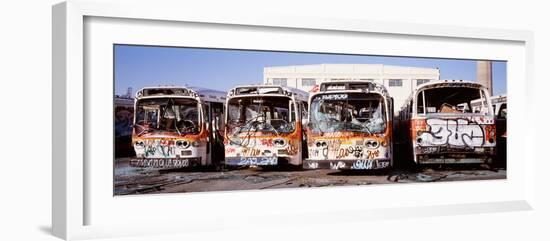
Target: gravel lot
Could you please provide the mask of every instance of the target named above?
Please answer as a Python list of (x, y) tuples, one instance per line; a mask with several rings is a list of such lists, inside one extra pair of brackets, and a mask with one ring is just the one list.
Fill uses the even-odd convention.
[(217, 191), (263, 189), (287, 188), (325, 187), (330, 186), (357, 185), (386, 184), (430, 182), (502, 179), (506, 179), (506, 170), (502, 168), (491, 168), (486, 165), (423, 166), (410, 169), (400, 169), (368, 171), (346, 171), (322, 169), (318, 170), (298, 170), (287, 167), (267, 168), (245, 168), (226, 170), (216, 170), (212, 168), (195, 168), (175, 170), (158, 170), (147, 168), (136, 168), (129, 165), (129, 158), (120, 158), (115, 160), (114, 195), (121, 195), (156, 193), (171, 193)]

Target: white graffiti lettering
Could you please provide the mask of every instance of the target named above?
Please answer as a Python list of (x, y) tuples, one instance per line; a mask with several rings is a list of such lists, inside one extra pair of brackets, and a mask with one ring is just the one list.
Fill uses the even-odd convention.
[(238, 165), (277, 165), (277, 157), (241, 157), (240, 161), (239, 161)]
[(389, 165), (389, 161), (372, 160), (373, 159), (369, 160), (358, 160), (352, 165), (351, 169), (372, 169), (387, 168)]
[(330, 169), (338, 169), (345, 168), (346, 166), (346, 164), (344, 162), (340, 161), (336, 163), (330, 162)]
[(188, 167), (189, 165), (189, 160), (187, 159), (168, 159), (156, 158), (154, 159), (135, 159), (131, 160), (130, 165), (136, 167), (144, 167), (163, 168), (175, 168)]
[(437, 145), (464, 146), (468, 147), (481, 146), (485, 144), (485, 134), (481, 125), (470, 121), (467, 119), (440, 119), (435, 118), (426, 120), (429, 130), (421, 133), (418, 137), (420, 146)]
[(309, 162), (308, 164), (307, 162), (308, 168), (313, 169), (317, 169), (319, 165), (317, 162)]
[(325, 94), (327, 95), (322, 95), (318, 97), (317, 98), (317, 99), (328, 100), (336, 100), (347, 99), (348, 97), (348, 95), (346, 94)]

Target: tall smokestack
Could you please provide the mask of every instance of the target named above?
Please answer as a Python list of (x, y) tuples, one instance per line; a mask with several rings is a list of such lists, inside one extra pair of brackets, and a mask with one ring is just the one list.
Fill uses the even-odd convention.
[(126, 95), (129, 99), (130, 98), (132, 97), (132, 88), (130, 87), (128, 87)]
[(492, 80), (492, 62), (490, 61), (479, 60), (478, 62), (477, 60), (477, 81), (487, 87), (490, 95), (493, 95)]

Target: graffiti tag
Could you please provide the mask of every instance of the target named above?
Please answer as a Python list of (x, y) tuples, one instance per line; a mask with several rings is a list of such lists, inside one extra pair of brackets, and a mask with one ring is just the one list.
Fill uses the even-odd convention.
[(144, 153), (145, 157), (168, 157), (171, 155), (175, 154), (175, 150), (174, 141), (164, 140), (148, 140), (144, 141)]
[(307, 162), (308, 168), (313, 169), (317, 169), (319, 165), (317, 162), (309, 162), (308, 164)]
[(130, 165), (134, 167), (145, 167), (164, 168), (177, 168), (188, 167), (189, 165), (189, 160), (187, 159), (164, 159), (158, 158), (156, 159), (134, 159), (130, 161)]
[(330, 162), (330, 169), (341, 169), (346, 167), (346, 164), (344, 162), (340, 161), (336, 163)]
[(242, 151), (243, 155), (248, 156), (257, 156), (261, 155), (261, 151), (260, 149), (256, 149), (244, 148)]
[(367, 159), (373, 159), (379, 156), (380, 151), (378, 150), (368, 150), (367, 153)]
[(239, 160), (238, 165), (276, 165), (277, 163), (277, 157), (241, 157), (240, 162)]
[(226, 153), (235, 153), (236, 152), (236, 148), (232, 147), (226, 147)]
[(429, 127), (428, 131), (421, 132), (418, 137), (422, 139), (420, 145), (439, 145), (462, 146), (471, 147), (485, 145), (485, 134), (481, 125), (466, 119), (442, 119), (434, 118), (426, 120)]
[(287, 154), (290, 155), (296, 155), (298, 153), (298, 149), (297, 147), (293, 145), (289, 145), (286, 149)]
[(263, 139), (262, 138), (261, 143), (263, 146), (271, 147), (273, 146), (273, 142), (269, 139)]
[(385, 168), (389, 166), (389, 161), (369, 160), (357, 160), (351, 167), (351, 169), (372, 169)]
[(337, 158), (344, 158), (349, 156), (353, 156), (357, 158), (361, 157), (363, 154), (363, 148), (360, 146), (349, 146), (346, 148), (340, 148), (336, 157)]

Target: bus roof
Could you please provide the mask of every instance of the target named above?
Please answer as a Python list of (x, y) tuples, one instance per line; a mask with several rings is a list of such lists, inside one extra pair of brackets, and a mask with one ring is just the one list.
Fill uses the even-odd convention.
[(145, 87), (136, 92), (136, 99), (146, 97), (165, 97), (176, 96), (198, 98), (204, 101), (214, 102), (218, 102), (223, 103), (226, 98), (226, 93), (221, 91), (204, 88), (197, 87), (175, 86), (156, 86), (152, 87)]
[(357, 90), (373, 92), (379, 93), (387, 98), (390, 98), (389, 92), (387, 90), (384, 85), (373, 81), (322, 81), (318, 87), (313, 89), (311, 92), (317, 94), (322, 93), (326, 93), (336, 91), (353, 90)]
[(198, 87), (188, 87), (198, 93), (199, 96), (203, 101), (214, 102), (224, 103), (227, 98), (227, 93), (223, 91), (215, 90), (206, 88)]
[(308, 93), (302, 90), (290, 87), (282, 86), (278, 85), (254, 84), (252, 85), (243, 85), (237, 86), (231, 89), (227, 94), (228, 97), (232, 97), (250, 95), (273, 95), (290, 96), (294, 96), (298, 100), (303, 101), (307, 101)]
[(478, 82), (466, 80), (435, 80), (437, 81), (433, 81), (425, 83), (419, 85), (414, 89), (401, 107), (400, 109), (403, 109), (407, 107), (407, 103), (411, 101), (418, 92), (427, 89), (435, 88), (454, 87), (467, 87), (472, 88), (487, 89), (484, 85)]
[(466, 87), (477, 88), (481, 88), (485, 89), (486, 87), (482, 84), (478, 82), (466, 80), (435, 80), (437, 81), (433, 81), (421, 84), (416, 87), (414, 91), (418, 91), (429, 88), (448, 87)]

